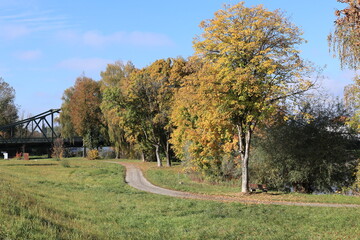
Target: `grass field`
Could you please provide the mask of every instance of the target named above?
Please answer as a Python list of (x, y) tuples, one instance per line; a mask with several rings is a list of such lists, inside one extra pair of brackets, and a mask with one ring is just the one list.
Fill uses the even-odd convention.
[(241, 189), (240, 184), (234, 185), (234, 183), (230, 185), (225, 183), (221, 184), (212, 184), (205, 182), (192, 181), (187, 175), (182, 172), (182, 167), (178, 164), (170, 168), (167, 167), (159, 169), (154, 163), (139, 163), (138, 166), (142, 168), (145, 173), (146, 178), (150, 180), (153, 184), (167, 188), (182, 191), (200, 193), (211, 195), (223, 195), (239, 197), (250, 199), (254, 199), (274, 201), (308, 202), (329, 203), (357, 204), (360, 205), (360, 196), (348, 196), (336, 194), (330, 194), (318, 195), (294, 193), (270, 192), (266, 194), (259, 193), (244, 196), (239, 193)]
[[(14, 160), (0, 160), (0, 239), (360, 239), (360, 208), (325, 208), (261, 205), (246, 205), (242, 204), (180, 199), (141, 192), (125, 184), (124, 179), (124, 168), (120, 165), (97, 161), (70, 159), (67, 164), (52, 160), (24, 161)], [(181, 176), (171, 169), (163, 168), (174, 179)], [(150, 170), (153, 179), (164, 179), (154, 170)], [(215, 194), (224, 190), (212, 190)]]

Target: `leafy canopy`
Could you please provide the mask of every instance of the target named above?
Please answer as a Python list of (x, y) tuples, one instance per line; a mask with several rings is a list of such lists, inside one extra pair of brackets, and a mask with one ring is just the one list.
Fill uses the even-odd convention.
[(179, 102), (179, 116), (175, 118), (175, 124), (179, 127), (174, 134), (182, 146), (177, 146), (178, 152), (185, 148), (186, 143), (192, 153), (196, 153), (195, 161), (204, 161), (204, 157), (216, 162), (221, 159), (212, 158), (214, 148), (228, 153), (230, 149), (236, 151), (241, 160), (244, 170), (243, 175), (246, 175), (247, 161), (249, 156), (251, 135), (257, 125), (263, 122), (276, 111), (281, 101), (306, 91), (314, 85), (310, 78), (313, 71), (312, 67), (300, 58), (297, 46), (305, 41), (301, 37), (301, 31), (295, 26), (279, 11), (270, 12), (261, 6), (249, 8), (242, 2), (232, 6), (225, 4), (225, 8), (216, 12), (213, 19), (203, 21), (200, 25), (204, 32), (194, 40), (195, 56), (200, 63), (199, 68), (184, 84), (184, 88), (180, 89), (178, 96), (185, 95), (192, 100), (183, 100)]

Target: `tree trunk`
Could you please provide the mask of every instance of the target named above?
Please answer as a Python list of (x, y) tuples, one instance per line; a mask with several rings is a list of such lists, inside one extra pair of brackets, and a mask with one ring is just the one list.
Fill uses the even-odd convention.
[(169, 150), (170, 152), (170, 145), (168, 141), (166, 141), (166, 149), (165, 153), (166, 155), (167, 167), (171, 167), (171, 162), (170, 155)]
[(244, 158), (242, 161), (242, 187), (241, 192), (244, 193), (249, 193), (249, 183), (248, 166), (248, 158)]
[(86, 148), (87, 147), (83, 146), (83, 158), (86, 158), (87, 154), (86, 153)]
[(144, 151), (141, 151), (141, 158), (142, 162), (146, 162), (145, 155)]
[(120, 147), (115, 144), (114, 148), (115, 152), (115, 159), (119, 159), (120, 151), (121, 151)]
[(246, 132), (244, 130), (241, 125), (237, 125), (239, 141), (239, 152), (241, 157), (242, 163), (242, 187), (241, 192), (244, 193), (249, 193), (249, 176), (248, 167), (249, 159), (250, 147), (250, 143), (252, 131), (250, 126), (248, 126)]
[(155, 146), (154, 144), (156, 152), (154, 153), (156, 153), (157, 165), (158, 167), (162, 167), (162, 164), (159, 153), (159, 146), (157, 143)]

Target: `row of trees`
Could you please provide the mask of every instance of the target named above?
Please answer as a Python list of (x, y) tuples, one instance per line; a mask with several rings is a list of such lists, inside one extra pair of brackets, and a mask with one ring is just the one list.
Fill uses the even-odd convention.
[[(314, 87), (316, 76), (315, 70), (310, 63), (303, 60), (299, 55), (298, 46), (304, 42), (301, 31), (295, 26), (278, 10), (271, 12), (260, 6), (249, 8), (240, 3), (215, 12), (215, 18), (201, 22), (203, 33), (194, 40), (195, 55), (186, 60), (181, 58), (161, 59), (142, 69), (137, 69), (131, 62), (110, 64), (101, 75), (102, 79), (98, 82), (84, 76), (78, 78), (74, 86), (64, 91), (61, 119), (63, 137), (71, 137), (75, 134), (84, 137), (85, 145), (90, 148), (98, 147), (101, 142), (109, 141), (115, 148), (118, 156), (140, 154), (143, 160), (157, 159), (158, 167), (162, 165), (161, 159), (165, 158), (168, 166), (171, 166), (171, 158), (175, 157), (185, 162), (190, 170), (200, 172), (205, 176), (232, 177), (241, 177), (242, 192), (249, 192), (249, 160), (252, 159), (254, 170), (261, 163), (258, 173), (263, 169), (267, 170), (261, 175), (254, 173), (252, 179), (271, 184), (277, 188), (292, 184), (307, 191), (328, 188), (335, 183), (333, 179), (344, 184), (350, 183), (355, 164), (353, 154), (346, 154), (352, 141), (345, 123), (348, 115), (343, 112), (327, 112), (320, 109), (305, 110), (309, 104), (299, 104), (299, 97)], [(327, 144), (332, 141), (335, 145), (341, 139), (346, 144), (339, 147), (334, 155)], [(320, 169), (325, 176), (316, 178), (316, 173)], [(347, 173), (343, 181), (335, 176)], [(257, 156), (267, 157), (251, 157), (252, 146)], [(313, 147), (317, 146), (321, 151), (307, 148), (309, 144)], [(342, 128), (334, 128), (333, 122), (339, 123)], [(279, 173), (281, 178), (270, 178)], [(317, 179), (331, 179), (326, 182)], [(319, 140), (322, 145), (315, 145)], [(337, 158), (343, 154), (344, 158)]]
[(107, 70), (101, 73), (102, 79), (100, 83), (85, 77), (78, 78), (74, 86), (65, 91), (63, 99), (62, 111), (60, 118), (63, 127), (62, 131), (64, 137), (71, 137), (75, 134), (84, 137), (86, 146), (90, 148), (98, 147), (100, 142), (110, 141), (113, 145), (118, 156), (123, 155), (132, 156), (139, 152), (143, 160), (150, 160), (155, 157), (160, 167), (162, 165), (161, 156), (166, 157), (167, 165), (170, 166), (172, 153), (170, 147), (170, 136), (172, 128), (169, 118), (175, 90), (180, 87), (180, 80), (185, 73), (184, 68), (187, 62), (182, 58), (173, 59), (159, 60), (144, 69), (137, 69), (129, 62), (125, 64), (118, 62), (108, 65)]

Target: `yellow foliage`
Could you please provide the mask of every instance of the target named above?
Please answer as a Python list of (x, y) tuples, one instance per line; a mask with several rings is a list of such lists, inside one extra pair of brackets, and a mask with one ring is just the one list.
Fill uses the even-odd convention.
[(99, 159), (99, 151), (96, 149), (91, 149), (93, 150), (89, 150), (87, 153), (87, 157), (90, 161), (91, 160)]
[[(196, 71), (184, 79), (183, 87), (176, 92), (174, 106), (171, 116), (172, 122), (176, 127), (172, 135), (172, 141), (176, 153), (179, 158), (192, 162), (201, 169), (216, 164), (226, 155), (240, 155), (239, 141), (244, 141), (246, 131), (253, 131), (258, 124), (265, 121), (277, 111), (280, 100), (297, 93), (309, 89), (312, 85), (307, 76), (314, 70), (299, 57), (296, 47), (305, 41), (301, 38), (301, 31), (295, 26), (278, 10), (271, 12), (260, 6), (249, 8), (245, 7), (243, 1), (232, 6), (227, 4), (224, 9), (216, 12), (213, 19), (203, 21), (200, 25), (204, 32), (193, 41), (196, 54), (192, 61), (201, 63)], [(243, 130), (239, 136), (238, 127)]]

